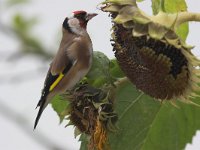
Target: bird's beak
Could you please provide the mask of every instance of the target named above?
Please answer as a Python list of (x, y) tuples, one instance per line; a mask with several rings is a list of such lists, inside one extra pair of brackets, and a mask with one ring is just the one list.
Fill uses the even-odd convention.
[(88, 21), (92, 19), (94, 17), (98, 15), (97, 13), (88, 13), (86, 17), (87, 22)]

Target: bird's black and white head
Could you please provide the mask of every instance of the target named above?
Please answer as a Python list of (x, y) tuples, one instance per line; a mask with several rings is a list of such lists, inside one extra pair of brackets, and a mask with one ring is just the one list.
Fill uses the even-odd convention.
[(84, 34), (82, 33), (86, 32), (87, 24), (89, 20), (90, 20), (98, 14), (94, 13), (88, 13), (84, 11), (80, 10), (82, 11), (74, 11), (70, 17), (66, 17), (63, 23), (63, 29), (68, 31), (72, 33), (79, 34)]

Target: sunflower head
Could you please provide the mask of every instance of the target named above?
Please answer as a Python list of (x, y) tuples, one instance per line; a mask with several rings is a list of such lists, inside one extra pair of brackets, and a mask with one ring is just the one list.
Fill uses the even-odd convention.
[(191, 52), (191, 46), (189, 46), (176, 34), (177, 14), (168, 14), (161, 11), (156, 16), (150, 16), (145, 13), (139, 8), (134, 0), (106, 0), (104, 3), (105, 5), (102, 10), (110, 13), (113, 21), (112, 33), (113, 45), (113, 50), (121, 68), (134, 85), (145, 93), (157, 99), (165, 100), (171, 100), (176, 99), (187, 100), (196, 93), (199, 89), (198, 83), (200, 78), (196, 75), (200, 73), (196, 67), (200, 64), (197, 59)]
[(89, 149), (94, 149), (101, 150), (108, 145), (107, 136), (107, 132), (110, 131), (114, 131), (117, 129), (115, 125), (115, 124), (117, 120), (117, 115), (114, 111), (113, 106), (113, 104), (111, 100), (106, 92), (100, 89), (95, 88), (91, 86), (86, 83), (79, 83), (75, 88), (70, 91), (68, 95), (64, 95), (69, 99), (70, 99), (71, 105), (70, 103), (69, 115), (68, 119), (70, 120), (70, 125), (74, 125), (76, 127), (75, 131), (81, 134), (82, 133), (89, 135), (90, 139), (89, 145)]

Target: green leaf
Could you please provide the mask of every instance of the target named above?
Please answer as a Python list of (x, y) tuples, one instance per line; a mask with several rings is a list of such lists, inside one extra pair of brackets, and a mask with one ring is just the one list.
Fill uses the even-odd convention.
[(119, 130), (117, 133), (111, 134), (110, 133), (110, 137), (109, 141), (111, 145), (111, 150), (119, 150), (124, 149), (128, 150), (141, 149), (140, 145), (144, 140), (151, 125), (156, 115), (159, 110), (160, 106), (159, 102), (155, 101), (149, 97), (144, 95), (140, 92), (135, 89), (131, 83), (124, 83), (117, 91), (115, 107), (115, 111), (116, 111), (119, 117), (118, 124)]
[(68, 110), (70, 102), (62, 97), (58, 95), (56, 95), (53, 99), (51, 103), (52, 105), (52, 107), (56, 112), (60, 119), (60, 123), (62, 122), (66, 115), (68, 115), (69, 111), (68, 113), (69, 109)]
[(180, 36), (182, 40), (185, 41), (188, 35), (189, 31), (189, 24), (187, 23), (185, 23), (181, 25), (180, 26), (176, 31), (176, 32), (179, 36), (179, 38)]
[[(164, 0), (164, 7), (165, 12), (170, 13), (174, 13), (183, 11), (187, 11), (187, 6), (185, 0)], [(185, 41), (187, 37), (189, 30), (188, 23), (186, 23), (182, 25), (176, 30), (176, 32), (179, 36), (181, 39)], [(157, 14), (159, 12), (161, 5), (161, 3), (163, 0), (152, 0), (152, 6), (153, 14)]]
[(185, 0), (165, 0), (164, 3), (165, 11), (167, 12), (174, 13), (178, 12), (185, 11), (187, 10), (187, 6)]
[[(173, 13), (184, 11), (187, 11), (187, 5), (185, 1), (186, 0), (165, 0), (165, 8), (166, 12)], [(180, 37), (185, 41), (189, 32), (189, 27), (188, 23), (186, 23), (182, 25), (176, 30), (176, 32), (179, 36)]]
[(118, 126), (120, 127), (118, 133), (110, 134), (110, 142), (112, 150), (122, 150), (120, 149), (133, 150), (137, 149), (140, 150), (153, 150), (157, 149), (162, 150), (177, 150), (184, 149), (185, 145), (189, 142), (191, 142), (192, 138), (197, 130), (200, 129), (200, 122), (199, 118), (200, 112), (200, 108), (193, 105), (183, 104), (185, 103), (177, 102), (178, 108), (173, 106), (167, 102), (162, 104), (136, 90), (131, 83), (126, 83), (118, 89), (116, 97), (116, 109), (115, 109), (119, 116)]
[(93, 61), (92, 66), (89, 72), (86, 77), (88, 78), (88, 82), (95, 87), (100, 87), (106, 83), (111, 83), (112, 85), (113, 80), (114, 80), (111, 75), (110, 72), (110, 61), (106, 55), (101, 52), (97, 51), (95, 51), (93, 55)]
[(160, 0), (152, 0), (152, 7), (153, 13), (154, 15), (158, 14), (158, 13), (160, 9)]
[(118, 64), (116, 59), (112, 59), (110, 62), (110, 74), (115, 78), (121, 78), (125, 76), (121, 69), (120, 68)]
[(86, 134), (82, 134), (79, 139), (79, 140), (81, 143), (81, 145), (80, 150), (88, 150), (88, 136)]
[[(152, 149), (156, 149), (158, 146), (160, 150), (170, 150), (168, 149), (179, 150), (184, 149), (187, 143), (191, 143), (193, 137), (198, 129), (200, 129), (200, 121), (198, 118), (200, 114), (200, 108), (196, 106), (182, 103), (178, 102), (177, 104), (179, 108), (177, 108), (171, 105), (163, 105), (160, 109), (160, 110), (155, 119), (154, 123), (149, 131), (145, 142), (143, 145), (143, 149), (145, 150), (149, 148), (149, 147)], [(160, 143), (159, 139), (163, 139)]]
[[(182, 103), (183, 102), (177, 102), (177, 107), (173, 106), (169, 102), (165, 102), (161, 103), (145, 95), (137, 90), (130, 82), (125, 82), (127, 83), (123, 83), (117, 91), (115, 106), (115, 110), (118, 114), (119, 118), (117, 125), (118, 125), (119, 129), (116, 133), (109, 133), (109, 141), (111, 150), (123, 150), (121, 149), (130, 150), (179, 150), (184, 149), (187, 143), (191, 142), (192, 138), (197, 130), (200, 129), (200, 121), (199, 117), (200, 113), (200, 108), (196, 106)], [(87, 137), (83, 135), (79, 141), (83, 141), (81, 145), (81, 150), (87, 150)], [(199, 103), (200, 103), (198, 98), (194, 100)]]

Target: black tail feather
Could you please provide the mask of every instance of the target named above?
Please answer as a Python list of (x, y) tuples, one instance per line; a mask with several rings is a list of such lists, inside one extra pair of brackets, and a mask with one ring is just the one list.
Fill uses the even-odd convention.
[(35, 120), (34, 127), (35, 130), (36, 128), (36, 127), (43, 112), (45, 107), (46, 98), (44, 99), (39, 101), (38, 106), (37, 104), (36, 109), (39, 105), (40, 106), (39, 111)]
[(36, 107), (34, 108), (37, 109), (40, 105), (41, 107), (41, 101), (40, 99)]
[[(34, 129), (36, 129), (36, 127), (41, 116), (47, 104), (46, 105), (46, 100), (48, 95), (50, 91), (51, 90), (49, 90), (51, 86), (56, 80), (59, 76), (59, 74), (57, 75), (52, 75), (49, 69), (47, 76), (45, 80), (44, 87), (43, 91), (42, 89), (42, 94), (41, 98), (38, 103), (36, 107), (37, 108), (38, 106), (39, 108), (40, 106), (39, 111), (36, 118), (34, 126)], [(71, 62), (70, 60), (66, 67), (63, 71), (63, 74), (65, 74), (69, 71), (73, 64), (72, 60)]]

